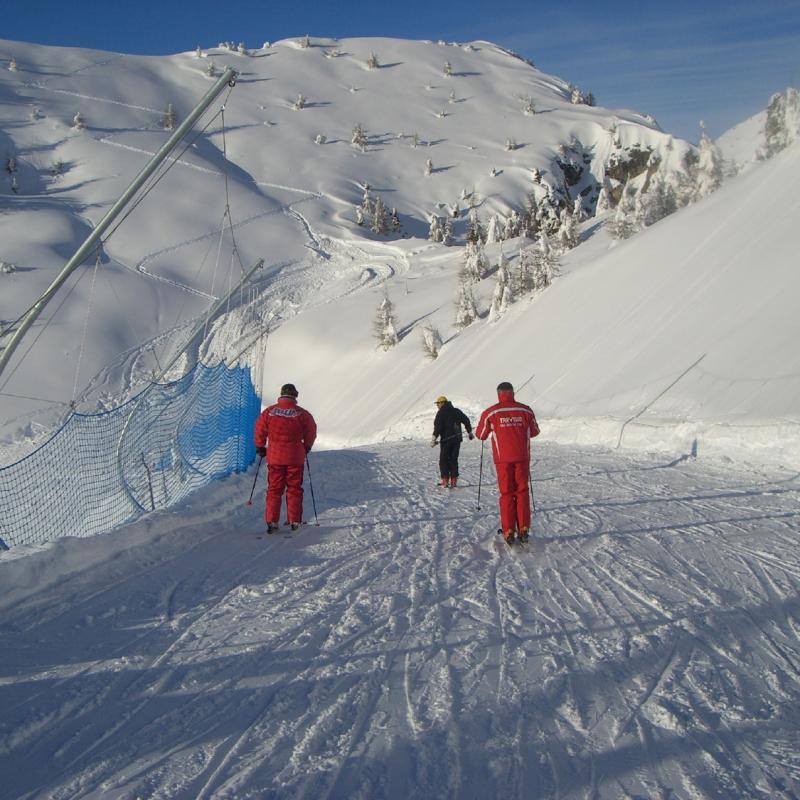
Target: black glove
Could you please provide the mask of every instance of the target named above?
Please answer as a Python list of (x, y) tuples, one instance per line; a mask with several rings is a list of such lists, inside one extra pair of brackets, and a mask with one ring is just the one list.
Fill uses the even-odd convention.
[(262, 446), (260, 447), (256, 447), (256, 454), (262, 458), (266, 456), (266, 447)]
[(468, 436), (469, 440), (473, 440), (475, 438), (473, 433), (471, 430), (468, 434)]
[(312, 448), (308, 445), (305, 445), (304, 444), (306, 456), (310, 452)]

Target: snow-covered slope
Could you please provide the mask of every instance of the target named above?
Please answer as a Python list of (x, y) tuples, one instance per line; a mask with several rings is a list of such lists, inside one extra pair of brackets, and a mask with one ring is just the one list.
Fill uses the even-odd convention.
[[(17, 272), (0, 276), (0, 319), (13, 320), (38, 296), (75, 246), (167, 135), (161, 125), (168, 102), (183, 116), (209, 85), (208, 64), (233, 65), (242, 73), (218, 117), (105, 245), (96, 279), (89, 263), (73, 291), (60, 297), (51, 323), (30, 334), (31, 354), (1, 384), (6, 438), (35, 437), (30, 418), (54, 423), (74, 397), (82, 409), (113, 403), (148, 377), (178, 347), (187, 325), (261, 256), (267, 263), (253, 290), (235, 299), (230, 315), (214, 323), (201, 351), (212, 358), (237, 353), (267, 319), (271, 330), (264, 363), (264, 393), (268, 399), (286, 379), (301, 384), (302, 399), (319, 417), (323, 441), (332, 444), (427, 433), (433, 397), (444, 392), (474, 414), (491, 401), (496, 381), (510, 378), (542, 417), (545, 435), (563, 440), (704, 449), (747, 442), (784, 459), (798, 457), (797, 327), (790, 305), (797, 281), (790, 245), (797, 204), (789, 188), (799, 167), (792, 150), (623, 244), (613, 246), (596, 218), (583, 225), (584, 242), (565, 256), (555, 285), (534, 299), (518, 302), (496, 323), (485, 319), (494, 283), (490, 276), (475, 290), (483, 318), (461, 333), (452, 326), (461, 249), (427, 242), (428, 216), (475, 203), (483, 220), (522, 206), (536, 168), (552, 192), (582, 197), (589, 212), (609, 166), (655, 152), (666, 172), (679, 170), (690, 146), (662, 132), (642, 114), (570, 103), (571, 86), (486, 41), (462, 45), (382, 39), (312, 40), (310, 48), (290, 39), (243, 55), (224, 48), (155, 59), (3, 42), (18, 69), (0, 71), (2, 145), (17, 160), (16, 193), (4, 182), (1, 260), (17, 265)], [(366, 186), (399, 214), (402, 230), (386, 238), (356, 225), (354, 213)], [(377, 350), (371, 332), (375, 308), (386, 292), (395, 303), (403, 340), (389, 353)], [(426, 361), (420, 346), (421, 325), (436, 324), (446, 342), (437, 362)], [(364, 150), (350, 143), (356, 123), (368, 134)], [(521, 241), (503, 243), (513, 270)], [(455, 219), (457, 243), (463, 241), (466, 218)], [(79, 132), (71, 124), (79, 110), (87, 127)], [(486, 248), (495, 265), (500, 245)]]

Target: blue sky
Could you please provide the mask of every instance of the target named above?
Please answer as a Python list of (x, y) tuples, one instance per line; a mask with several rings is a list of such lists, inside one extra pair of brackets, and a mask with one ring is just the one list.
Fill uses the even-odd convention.
[(701, 118), (712, 137), (764, 108), (773, 92), (800, 85), (800, 0), (682, 0), (629, 2), (578, 0), (483, 2), (468, 0), (456, 3), (415, 0), (375, 0), (369, 3), (244, 0), (228, 3), (197, 0), (193, 3), (107, 0), (103, 2), (84, 0), (12, 0), (2, 14), (1, 38), (147, 54), (165, 54), (214, 45), (223, 40), (243, 41), (249, 46), (305, 34), (336, 37), (371, 35), (455, 41), (487, 39), (521, 53), (543, 69), (593, 92), (600, 106), (629, 108), (654, 115), (664, 129), (696, 142)]

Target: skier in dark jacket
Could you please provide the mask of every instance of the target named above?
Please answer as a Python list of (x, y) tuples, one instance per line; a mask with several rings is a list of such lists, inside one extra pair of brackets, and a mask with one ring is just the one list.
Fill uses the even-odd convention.
[(458, 459), (462, 436), (461, 425), (465, 427), (470, 441), (474, 438), (469, 418), (442, 395), (437, 398), (436, 403), (438, 410), (434, 420), (433, 435), (431, 443), (432, 448), (440, 443), (440, 457), (439, 462), (442, 487), (456, 488), (459, 473), (458, 466)]

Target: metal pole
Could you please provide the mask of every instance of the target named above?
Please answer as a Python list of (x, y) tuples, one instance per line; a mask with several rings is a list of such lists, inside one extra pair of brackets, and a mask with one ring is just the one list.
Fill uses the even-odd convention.
[(26, 314), (12, 337), (0, 355), (0, 375), (3, 372), (24, 335), (43, 311), (47, 304), (76, 268), (82, 263), (106, 230), (127, 204), (211, 104), (226, 85), (233, 85), (238, 72), (232, 68), (227, 68), (224, 74), (209, 90), (163, 146), (159, 149), (102, 219), (70, 259), (56, 278)]

